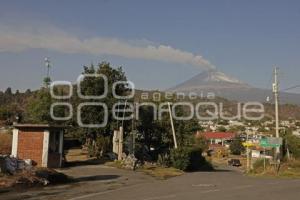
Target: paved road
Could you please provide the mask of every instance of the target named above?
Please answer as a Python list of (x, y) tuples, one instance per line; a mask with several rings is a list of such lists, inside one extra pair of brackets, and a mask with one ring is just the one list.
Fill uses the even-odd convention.
[[(285, 179), (278, 179), (256, 178), (245, 176), (238, 172), (234, 171), (221, 170), (216, 172), (205, 172), (189, 173), (182, 176), (173, 178), (163, 181), (156, 180), (142, 174), (126, 171), (108, 168), (102, 168), (96, 167), (91, 171), (99, 173), (100, 171), (103, 174), (93, 180), (88, 177), (85, 179), (81, 177), (81, 181), (77, 184), (66, 185), (53, 187), (49, 187), (43, 190), (25, 192), (17, 194), (7, 193), (5, 199), (58, 199), (81, 200), (135, 200), (197, 200), (201, 199), (210, 200), (215, 200), (219, 199), (226, 200), (256, 200), (254, 199), (263, 200), (295, 200), (300, 198), (300, 179), (295, 179), (291, 180)], [(75, 169), (76, 175), (79, 171), (83, 174), (88, 172), (92, 173), (88, 166)]]

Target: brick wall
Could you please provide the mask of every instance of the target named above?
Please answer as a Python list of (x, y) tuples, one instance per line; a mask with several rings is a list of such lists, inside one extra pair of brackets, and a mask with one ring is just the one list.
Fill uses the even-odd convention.
[(30, 159), (34, 161), (38, 166), (41, 166), (42, 164), (43, 143), (43, 141), (44, 135), (42, 130), (40, 131), (23, 130), (19, 130), (18, 137), (18, 147), (17, 152), (18, 158), (23, 159)]

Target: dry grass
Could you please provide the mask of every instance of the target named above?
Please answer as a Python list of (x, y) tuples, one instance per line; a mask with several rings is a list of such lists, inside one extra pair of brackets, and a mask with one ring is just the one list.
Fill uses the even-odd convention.
[(11, 153), (12, 139), (12, 135), (8, 133), (0, 133), (0, 154), (6, 155)]
[[(141, 168), (137, 169), (138, 172), (141, 172), (151, 176), (158, 179), (163, 180), (174, 177), (179, 176), (184, 174), (184, 172), (182, 171), (171, 167), (169, 168), (162, 167), (150, 165), (145, 165)], [(119, 168), (120, 169), (124, 169), (124, 168), (121, 161), (116, 161), (112, 162), (108, 162), (104, 164), (111, 167)]]
[(167, 168), (156, 166), (145, 166), (139, 170), (137, 170), (142, 172), (158, 179), (166, 179), (174, 177), (183, 175), (184, 173), (183, 171), (173, 168)]
[(121, 169), (123, 168), (122, 161), (116, 161), (118, 160), (114, 161), (106, 162), (105, 165), (107, 166), (116, 168)]
[(250, 175), (261, 177), (267, 177), (286, 178), (300, 178), (300, 160), (293, 160), (295, 161), (290, 161), (282, 163), (281, 165), (278, 174), (274, 166), (267, 165), (265, 172), (261, 166), (260, 169), (256, 169), (256, 171), (253, 171)]
[(283, 163), (279, 172), (279, 176), (283, 177), (292, 178), (300, 178), (300, 160), (293, 160), (295, 161), (290, 161), (286, 163)]

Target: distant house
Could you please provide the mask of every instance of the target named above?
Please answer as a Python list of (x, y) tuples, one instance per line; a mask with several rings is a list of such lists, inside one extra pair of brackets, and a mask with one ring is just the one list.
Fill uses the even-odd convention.
[(206, 132), (202, 133), (198, 132), (196, 133), (196, 137), (204, 136), (202, 137), (206, 138), (209, 142), (210, 146), (214, 146), (218, 145), (220, 146), (224, 146), (228, 144), (234, 139), (236, 135), (235, 133), (227, 132)]
[(229, 120), (230, 127), (231, 126), (244, 126), (244, 123), (239, 121)]
[(300, 129), (296, 129), (298, 130), (295, 130), (291, 133), (294, 135), (300, 137)]
[(56, 126), (45, 124), (14, 124), (12, 147), (12, 156), (16, 157), (20, 159), (31, 159), (35, 165), (42, 167), (56, 168), (62, 166), (63, 154), (63, 140), (64, 128), (61, 126)]

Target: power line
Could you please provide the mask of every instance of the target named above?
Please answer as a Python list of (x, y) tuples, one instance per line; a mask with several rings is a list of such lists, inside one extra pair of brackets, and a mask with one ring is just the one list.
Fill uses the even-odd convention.
[(283, 90), (280, 91), (285, 91), (293, 89), (300, 87), (300, 83), (299, 85), (292, 86), (287, 88)]
[[(272, 97), (270, 97), (270, 95), (268, 91), (265, 91), (264, 94), (266, 97), (266, 102), (270, 103), (270, 102), (274, 100), (274, 98)], [(267, 89), (268, 88), (272, 85), (273, 77), (274, 79), (273, 74), (271, 74), (267, 82), (267, 84), (265, 88)]]

